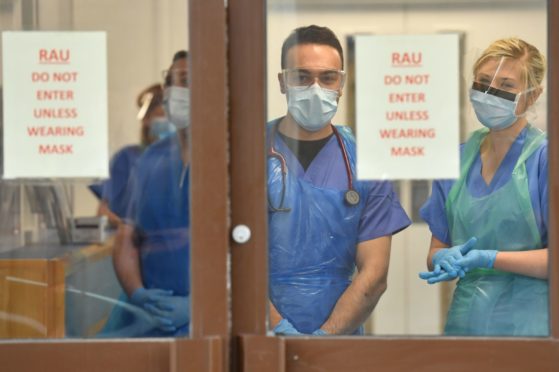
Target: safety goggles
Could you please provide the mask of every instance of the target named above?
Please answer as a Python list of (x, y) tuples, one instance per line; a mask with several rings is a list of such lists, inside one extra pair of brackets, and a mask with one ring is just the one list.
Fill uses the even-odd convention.
[(290, 87), (302, 87), (311, 86), (316, 80), (321, 87), (333, 90), (337, 90), (342, 88), (345, 82), (345, 72), (341, 70), (326, 69), (322, 70), (314, 70), (299, 68), (287, 69), (282, 70), (283, 82)]
[(488, 85), (477, 82), (473, 82), (472, 89), (483, 93), (488, 94), (505, 99), (509, 101), (515, 102), (517, 98), (517, 93), (508, 92), (497, 88), (492, 87)]
[(187, 87), (189, 86), (188, 73), (186, 69), (180, 68), (173, 68), (175, 69), (163, 70), (162, 73), (162, 77), (164, 80), (166, 86), (178, 86)]

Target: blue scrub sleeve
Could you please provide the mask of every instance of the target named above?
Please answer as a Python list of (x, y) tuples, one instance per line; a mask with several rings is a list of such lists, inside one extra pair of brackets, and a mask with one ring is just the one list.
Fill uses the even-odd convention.
[(101, 200), (103, 196), (105, 182), (99, 182), (97, 183), (96, 183), (88, 185), (89, 190), (94, 194), (97, 199)]
[(454, 182), (450, 180), (443, 180), (439, 181), (434, 181), (432, 187), (432, 193), (425, 203), (420, 209), (420, 216), (429, 226), (432, 235), (445, 244), (450, 245), (451, 241), (445, 206), (447, 196)]
[(370, 182), (370, 190), (367, 196), (366, 203), (359, 225), (358, 242), (370, 240), (384, 236), (392, 235), (402, 230), (411, 224), (411, 222), (401, 205), (391, 183), (387, 181), (379, 182)]

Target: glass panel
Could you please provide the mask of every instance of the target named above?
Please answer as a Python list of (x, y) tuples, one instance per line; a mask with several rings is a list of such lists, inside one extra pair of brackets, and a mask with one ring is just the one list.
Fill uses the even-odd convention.
[[(268, 0), (267, 24), (268, 114), (268, 166), (270, 293), (270, 328), (278, 334), (470, 335), (489, 336), (544, 336), (548, 334), (547, 259), (547, 147), (545, 137), (546, 119), (545, 60), (547, 40), (547, 4), (546, 0), (469, 2), (426, 0), (396, 2), (377, 0), (323, 1), (307, 0)], [(472, 236), (478, 239), (464, 245)]]
[(3, 106), (2, 123), (3, 169), (0, 184), (1, 221), (0, 238), (0, 338), (57, 338), (158, 337), (189, 336), (189, 172), (188, 135), (189, 119), (187, 2), (179, 0), (159, 1), (151, 0), (51, 1), (48, 5), (32, 0), (2, 0), (0, 4), (1, 53)]

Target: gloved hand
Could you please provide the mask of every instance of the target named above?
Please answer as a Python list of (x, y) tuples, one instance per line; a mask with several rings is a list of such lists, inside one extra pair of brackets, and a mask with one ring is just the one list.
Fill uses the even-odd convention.
[(426, 280), (430, 284), (434, 284), (443, 281), (449, 281), (453, 280), (461, 274), (460, 270), (454, 275), (450, 275), (450, 274), (446, 272), (441, 270), (437, 275), (434, 271), (428, 272), (420, 272), (419, 275), (420, 278)]
[(171, 332), (187, 324), (190, 320), (190, 301), (189, 296), (168, 296), (164, 297), (160, 297), (157, 301), (146, 303), (144, 308), (159, 321), (160, 325), (158, 328), (164, 331)]
[(329, 333), (319, 328), (320, 329), (318, 329), (313, 332), (312, 331), (312, 335), (319, 336), (325, 336), (329, 335)]
[(150, 325), (151, 328), (156, 328), (168, 332), (173, 332), (176, 330), (171, 321), (167, 319), (153, 316), (146, 307), (147, 304), (156, 302), (164, 298), (170, 298), (173, 293), (171, 290), (155, 289), (148, 289), (141, 287), (134, 291), (130, 297), (130, 303), (141, 308), (143, 310), (147, 312), (146, 316), (150, 316), (146, 320)]
[(170, 290), (154, 289), (148, 289), (141, 287), (134, 291), (130, 297), (130, 302), (135, 305), (143, 308), (146, 303), (158, 301), (160, 298), (169, 297), (174, 293)]
[(456, 264), (458, 260), (464, 257), (474, 246), (477, 242), (477, 237), (472, 237), (464, 244), (451, 247), (452, 248), (441, 249), (435, 253), (432, 259), (434, 267), (433, 273), (437, 275), (443, 270), (451, 276), (456, 277), (458, 276), (463, 277), (465, 274), (463, 270)]
[(477, 242), (477, 238), (472, 237), (464, 244), (445, 249), (441, 249), (434, 254), (432, 259), (434, 266), (434, 270), (429, 272), (423, 272), (419, 273), (419, 278), (426, 280), (430, 284), (432, 284), (443, 281), (449, 281), (459, 277), (464, 277), (466, 272), (462, 266), (458, 264), (458, 261), (464, 257), (473, 247)]
[(301, 333), (295, 329), (295, 327), (286, 319), (284, 318), (280, 320), (280, 321), (273, 330), (276, 335), (300, 335)]
[(470, 270), (478, 268), (493, 268), (496, 257), (498, 250), (483, 250), (473, 249), (464, 256), (464, 257), (457, 261), (457, 264), (463, 268), (467, 272)]

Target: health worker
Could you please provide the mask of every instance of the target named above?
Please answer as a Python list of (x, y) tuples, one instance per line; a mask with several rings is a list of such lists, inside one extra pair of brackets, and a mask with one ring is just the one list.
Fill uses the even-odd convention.
[(139, 109), (137, 117), (141, 122), (141, 143), (137, 145), (128, 145), (117, 152), (111, 159), (109, 172), (110, 176), (108, 180), (88, 186), (90, 190), (100, 199), (97, 215), (107, 215), (110, 224), (115, 228), (126, 214), (128, 203), (128, 195), (126, 191), (132, 169), (147, 146), (156, 141), (171, 135), (175, 130), (174, 126), (167, 118), (163, 106), (163, 87), (158, 83), (145, 88), (138, 96), (136, 102)]
[(120, 335), (135, 336), (177, 336), (188, 335), (190, 316), (190, 294), (189, 271), (190, 260), (189, 176), (188, 138), (190, 99), (188, 84), (187, 51), (179, 51), (174, 56), (172, 64), (166, 73), (163, 103), (166, 114), (176, 129), (176, 133), (156, 142), (147, 148), (137, 162), (129, 188), (130, 200), (126, 219), (118, 231), (113, 259), (117, 276), (128, 297), (128, 301), (117, 309), (123, 319)]
[(389, 182), (358, 181), (355, 172), (355, 140), (348, 127), (332, 125), (346, 77), (344, 70), (343, 53), (339, 40), (329, 28), (312, 25), (295, 29), (283, 43), (281, 55), (281, 71), (278, 75), (280, 90), (287, 98), (287, 115), (268, 123), (269, 262), (271, 313), (271, 322), (276, 334), (294, 335), (299, 334), (325, 335), (362, 333), (362, 324), (369, 316), (385, 290), (392, 235), (408, 226), (410, 222)]
[(477, 117), (483, 128), (475, 131), (460, 149), (461, 161), (460, 178), (454, 181), (438, 181), (433, 184), (432, 194), (421, 210), (421, 215), (429, 225), (432, 237), (428, 258), (429, 271), (419, 275), (430, 283), (459, 278), (448, 314), (445, 329), (446, 335), (511, 336), (545, 336), (549, 335), (548, 312), (548, 177), (547, 139), (544, 133), (530, 124), (526, 115), (541, 94), (545, 68), (545, 59), (536, 47), (518, 38), (507, 38), (493, 42), (483, 53), (473, 67), (473, 82), (469, 92), (470, 101)]

